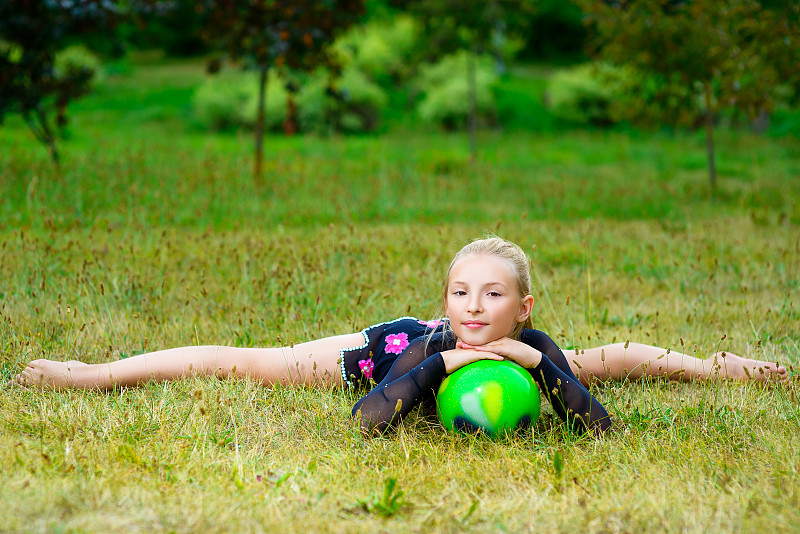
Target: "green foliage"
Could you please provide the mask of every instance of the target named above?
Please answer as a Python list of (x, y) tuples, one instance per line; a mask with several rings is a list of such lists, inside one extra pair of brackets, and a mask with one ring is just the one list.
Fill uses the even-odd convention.
[(243, 60), (250, 66), (260, 70), (285, 66), (297, 71), (310, 72), (330, 61), (329, 48), (339, 34), (345, 31), (363, 15), (365, 8), (363, 0), (304, 0), (295, 2), (235, 0), (221, 2), (214, 0), (195, 0), (196, 10), (206, 13), (204, 32), (211, 43), (234, 60)]
[(429, 45), (426, 51), (428, 57), (438, 58), (445, 54), (451, 54), (464, 49), (479, 53), (496, 53), (498, 41), (523, 36), (529, 21), (537, 6), (535, 0), (497, 0), (490, 2), (479, 0), (411, 0), (404, 3), (409, 11), (423, 21), (425, 38)]
[(559, 449), (553, 452), (553, 470), (554, 480), (556, 484), (560, 484), (563, 477), (564, 467), (564, 458), (562, 450)]
[(613, 122), (612, 113), (612, 103), (618, 96), (613, 85), (603, 76), (614, 68), (607, 64), (597, 64), (589, 63), (559, 71), (552, 76), (548, 82), (546, 100), (553, 114), (561, 119), (577, 123), (604, 126)]
[(163, 2), (154, 9), (143, 15), (141, 22), (122, 24), (118, 31), (126, 47), (141, 50), (161, 49), (169, 56), (195, 56), (209, 53), (209, 44), (203, 40), (202, 31), (207, 24), (206, 18), (208, 14), (203, 10), (197, 9), (197, 2), (190, 0), (183, 0), (176, 2)]
[[(651, 73), (666, 82), (667, 90), (654, 92), (663, 122), (685, 121), (686, 115), (694, 115), (705, 123), (710, 183), (713, 190), (716, 182), (713, 131), (715, 117), (723, 110), (732, 108), (748, 114), (753, 118), (764, 112), (771, 112), (788, 92), (793, 100), (800, 95), (800, 46), (800, 5), (796, 2), (775, 2), (768, 0), (695, 0), (691, 2), (668, 2), (661, 0), (610, 3), (581, 0), (580, 4), (587, 11), (589, 24), (597, 33), (595, 45), (604, 59), (620, 64), (628, 64), (642, 72)], [(700, 94), (704, 103), (695, 110), (690, 104)]]
[(66, 109), (70, 102), (86, 94), (95, 70), (79, 62), (67, 61), (70, 56), (74, 59), (82, 53), (74, 51), (63, 57), (60, 71), (56, 71), (54, 60), (57, 52), (71, 42), (90, 34), (108, 31), (118, 23), (120, 15), (140, 4), (136, 0), (123, 8), (101, 0), (84, 0), (80, 2), (31, 2), (23, 0), (7, 0), (0, 3), (0, 123), (6, 113), (20, 113), (36, 139), (48, 147), (52, 160), (57, 162), (56, 133), (52, 126), (53, 115), (58, 127), (66, 126)]
[[(305, 132), (328, 131), (333, 120), (333, 129), (348, 132), (364, 132), (374, 130), (379, 124), (381, 108), (386, 105), (387, 97), (383, 90), (356, 69), (346, 68), (337, 82), (341, 100), (337, 100), (328, 94), (328, 77), (323, 71), (309, 77), (296, 96), (300, 130)], [(252, 73), (236, 71), (209, 77), (196, 91), (193, 100), (194, 113), (200, 124), (213, 129), (243, 128), (254, 129), (258, 96), (257, 80)], [(279, 131), (286, 117), (288, 92), (285, 79), (273, 70), (270, 74), (266, 96), (266, 108), (265, 125), (268, 130)]]
[(584, 57), (584, 48), (588, 33), (584, 21), (584, 15), (580, 8), (571, 0), (538, 0), (536, 10), (529, 18), (527, 31), (525, 33), (524, 47), (520, 52), (520, 57), (525, 60), (548, 61), (569, 61), (573, 62)]
[[(672, 220), (701, 215), (712, 209), (697, 178), (702, 178), (703, 152), (692, 132), (611, 132), (577, 131), (564, 135), (546, 110), (539, 108), (529, 119), (545, 126), (532, 131), (522, 124), (516, 129), (479, 132), (486, 161), (471, 172), (462, 133), (446, 134), (411, 120), (406, 128), (377, 138), (352, 138), (341, 144), (269, 136), (270, 157), (265, 170), (287, 182), (269, 188), (270, 205), (260, 202), (265, 197), (240, 170), (250, 145), (237, 135), (207, 135), (187, 127), (186, 118), (191, 118), (192, 88), (204, 81), (202, 63), (194, 62), (134, 66), (128, 75), (109, 77), (91, 98), (76, 102), (71, 145), (78, 155), (98, 151), (103, 155), (95, 172), (84, 177), (78, 169), (66, 168), (62, 179), (55, 179), (38, 164), (30, 165), (32, 145), (19, 118), (11, 117), (0, 131), (0, 146), (14, 147), (6, 152), (0, 150), (1, 166), (8, 170), (0, 182), (0, 223), (40, 225), (46, 212), (60, 225), (82, 227), (134, 219), (146, 226), (165, 224), (228, 228), (245, 218), (269, 225), (323, 225), (334, 222), (392, 219), (399, 223), (433, 219), (452, 224), (467, 218), (488, 228), (511, 213), (529, 218), (562, 220), (601, 216), (612, 220), (638, 218)], [(726, 200), (714, 211), (743, 207), (792, 221), (800, 220), (800, 203), (793, 202), (800, 192), (787, 193), (787, 184), (798, 185), (794, 138), (761, 137), (738, 131), (722, 130), (718, 146), (722, 169), (734, 178), (718, 191)], [(549, 72), (520, 68), (514, 90), (534, 95)], [(407, 200), (397, 198), (392, 187), (374, 187), (398, 173), (409, 196), (422, 199), (412, 211)], [(180, 178), (186, 173), (205, 176), (220, 189), (189, 188)], [(484, 176), (492, 169), (509, 181), (476, 181), (467, 188), (455, 187), (467, 175)], [(204, 154), (209, 143), (219, 151), (212, 169), (194, 161), (192, 153)], [(792, 134), (793, 115), (788, 114), (768, 132)], [(146, 166), (151, 154), (160, 154), (160, 170), (155, 173)], [(493, 199), (479, 210), (464, 210), (476, 198)], [(317, 193), (331, 202), (293, 202), (292, 198), (313, 199)], [(290, 165), (280, 155), (286, 152), (303, 155)], [(355, 176), (372, 176), (371, 181), (346, 182)], [(449, 202), (429, 193), (434, 188), (443, 191)], [(347, 155), (374, 153), (376, 158), (343, 157)], [(254, 85), (251, 75), (243, 74), (243, 85)], [(586, 178), (582, 183), (565, 179), (573, 174)], [(116, 196), (121, 189), (131, 193), (122, 201)], [(518, 104), (506, 102), (505, 114)], [(215, 179), (224, 175), (228, 189)], [(325, 162), (303, 167), (303, 161)], [(508, 187), (512, 184), (534, 184), (529, 187)], [(172, 196), (163, 196), (164, 190), (177, 192)], [(416, 158), (405, 157), (406, 153), (420, 153)], [(46, 182), (48, 195), (40, 196)], [(162, 145), (177, 148), (154, 150)], [(86, 187), (73, 187), (77, 180)]]
[[(466, 124), (470, 111), (469, 106), (467, 68), (468, 54), (464, 51), (448, 56), (434, 64), (421, 66), (419, 74), (414, 83), (423, 95), (417, 107), (417, 112), (424, 122), (441, 125), (449, 129), (461, 128)], [(496, 115), (496, 104), (493, 92), (493, 87), (498, 78), (494, 70), (492, 59), (487, 56), (479, 56), (476, 61), (476, 104), (478, 119), (486, 125), (494, 122)]]
[(497, 102), (499, 124), (505, 129), (523, 129), (527, 131), (553, 131), (555, 119), (552, 113), (545, 105), (545, 95), (550, 74), (533, 73), (524, 68), (515, 68), (509, 73), (499, 79), (494, 91)]
[[(242, 61), (245, 67), (259, 71), (259, 98), (254, 119), (255, 155), (254, 176), (261, 180), (263, 160), (264, 109), (262, 105), (269, 69), (285, 68), (297, 73), (311, 73), (323, 66), (336, 75), (340, 70), (331, 47), (336, 38), (359, 20), (365, 11), (364, 0), (302, 0), (298, 1), (232, 0), (223, 2), (215, 0), (196, 0), (196, 10), (207, 13), (206, 23), (203, 31), (214, 47), (235, 61)], [(287, 130), (294, 131), (297, 120), (293, 106), (287, 105)], [(220, 69), (221, 59), (216, 57), (209, 62), (209, 71), (214, 72)]]
[(363, 72), (379, 83), (385, 84), (408, 77), (410, 64), (409, 58), (419, 43), (420, 28), (415, 19), (408, 15), (400, 14), (387, 21), (376, 21), (355, 27), (336, 41), (334, 48), (342, 58), (342, 62)]
[[(250, 128), (254, 127), (258, 97), (257, 77), (251, 72), (235, 71), (226, 71), (217, 75), (208, 77), (196, 90), (192, 99), (195, 117), (204, 126), (215, 130), (241, 127)], [(274, 71), (270, 73), (266, 95), (266, 106), (265, 127), (270, 130), (278, 130), (286, 115), (286, 96), (285, 81)]]
[[(629, 65), (615, 67), (606, 64), (600, 74), (600, 78), (613, 92), (615, 96), (612, 106), (612, 115), (617, 120), (627, 120), (639, 127), (651, 128), (663, 125), (686, 127), (693, 129), (698, 127), (706, 107), (702, 83), (687, 84), (678, 74), (666, 74), (644, 71)], [(716, 108), (716, 100), (712, 95), (712, 103)]]
[(301, 129), (305, 131), (323, 131), (331, 128), (346, 132), (365, 132), (374, 130), (379, 124), (381, 110), (386, 104), (388, 99), (384, 91), (361, 72), (354, 68), (345, 68), (340, 78), (336, 82), (338, 98), (331, 97), (327, 90), (329, 82), (327, 74), (317, 73), (301, 90), (297, 99)]
[(769, 131), (775, 135), (780, 136), (793, 135), (800, 138), (800, 110), (785, 110), (779, 109), (770, 119)]
[(629, 65), (616, 65), (603, 61), (588, 63), (560, 70), (548, 79), (545, 100), (554, 116), (573, 123), (604, 127), (624, 120), (639, 127), (652, 128), (663, 124), (665, 115), (670, 113), (669, 125), (696, 127), (704, 106), (702, 88), (695, 86), (694, 91), (688, 91), (679, 77), (643, 71)]
[(53, 62), (54, 70), (54, 76), (57, 78), (62, 78), (70, 76), (77, 72), (84, 71), (92, 72), (91, 80), (92, 84), (101, 81), (105, 78), (105, 73), (102, 67), (102, 62), (98, 56), (82, 44), (68, 46), (56, 54)]
[(358, 500), (359, 506), (366, 512), (377, 514), (384, 517), (390, 517), (398, 513), (402, 507), (406, 504), (403, 500), (405, 492), (400, 491), (395, 478), (390, 477), (385, 480), (382, 495), (374, 495), (369, 499)]

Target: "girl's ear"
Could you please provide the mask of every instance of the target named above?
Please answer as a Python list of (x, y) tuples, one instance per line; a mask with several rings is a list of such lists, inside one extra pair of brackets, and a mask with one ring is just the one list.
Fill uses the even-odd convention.
[(532, 295), (528, 295), (522, 299), (520, 311), (517, 317), (517, 322), (523, 322), (528, 319), (531, 313), (534, 302), (534, 298)]

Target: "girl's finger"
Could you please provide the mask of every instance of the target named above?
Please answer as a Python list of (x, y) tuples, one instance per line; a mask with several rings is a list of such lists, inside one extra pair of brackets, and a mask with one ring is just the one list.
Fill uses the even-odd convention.
[(479, 347), (475, 347), (475, 350), (488, 351), (493, 351), (502, 354), (506, 354), (509, 352), (509, 348), (503, 343), (499, 341), (495, 342), (492, 342), (485, 345)]
[(488, 343), (484, 345), (472, 345), (465, 343), (459, 340), (456, 345), (460, 348), (483, 351), (488, 351), (494, 348), (499, 348), (502, 346), (500, 341), (493, 341)]
[(472, 347), (469, 347), (473, 350), (484, 353), (488, 352), (492, 352), (498, 349), (496, 348), (498, 347), (486, 346), (476, 346)]

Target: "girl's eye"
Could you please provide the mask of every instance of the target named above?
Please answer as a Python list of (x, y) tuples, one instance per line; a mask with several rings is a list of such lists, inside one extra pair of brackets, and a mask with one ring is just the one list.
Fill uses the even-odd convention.
[(463, 296), (467, 294), (466, 293), (464, 290), (455, 290), (454, 292), (453, 290), (453, 295), (459, 296)]
[(488, 295), (492, 297), (498, 297), (502, 296), (499, 292), (493, 291), (491, 292), (489, 292)]

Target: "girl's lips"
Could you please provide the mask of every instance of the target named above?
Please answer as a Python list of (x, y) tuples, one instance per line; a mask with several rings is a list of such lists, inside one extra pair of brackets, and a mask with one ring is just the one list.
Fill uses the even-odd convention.
[(472, 329), (477, 329), (487, 325), (485, 323), (477, 322), (466, 322), (462, 324), (467, 328)]

